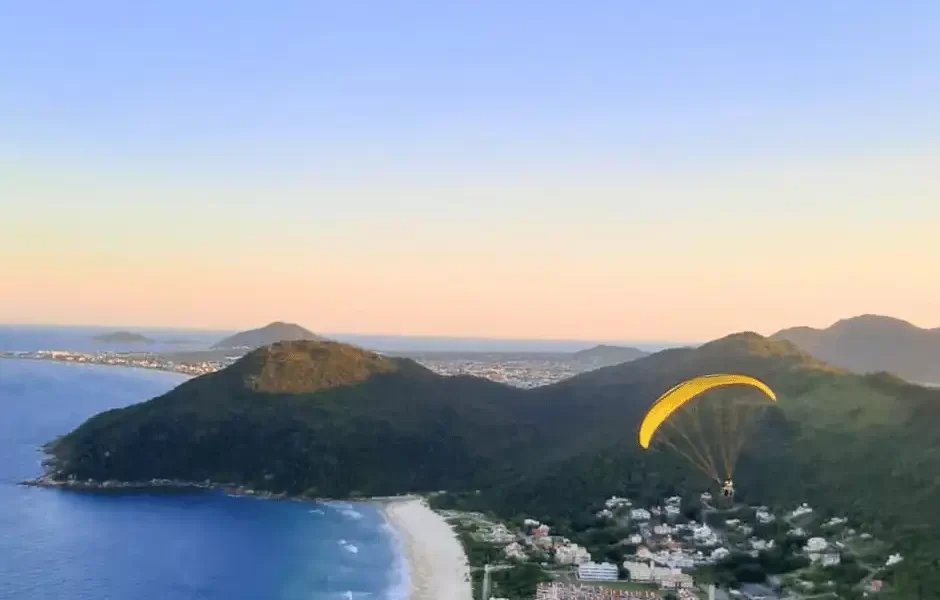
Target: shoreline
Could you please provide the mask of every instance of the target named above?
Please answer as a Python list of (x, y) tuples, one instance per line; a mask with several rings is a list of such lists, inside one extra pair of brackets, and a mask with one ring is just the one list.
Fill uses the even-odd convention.
[(168, 492), (222, 492), (229, 496), (284, 501), (318, 503), (350, 502), (370, 505), (377, 509), (394, 536), (407, 567), (408, 595), (402, 600), (472, 600), (472, 588), (469, 560), (457, 534), (443, 516), (430, 509), (424, 496), (415, 494), (353, 498), (316, 498), (255, 490), (247, 487), (208, 481), (201, 482), (161, 479), (139, 482), (54, 480), (48, 474), (35, 479), (18, 482), (21, 486), (60, 489), (81, 493), (106, 493), (110, 492), (141, 493), (161, 491)]
[(410, 584), (409, 600), (472, 600), (472, 587), (468, 557), (455, 532), (443, 516), (433, 511), (422, 497), (380, 501), (375, 504), (400, 541), (409, 568)]
[(316, 497), (253, 489), (247, 486), (230, 483), (224, 483), (208, 480), (201, 482), (167, 479), (156, 479), (134, 482), (113, 480), (101, 481), (56, 480), (49, 473), (39, 477), (18, 482), (19, 486), (67, 490), (80, 493), (113, 492), (144, 493), (154, 491), (182, 492), (193, 491), (218, 491), (234, 497), (250, 497), (268, 500), (278, 500), (298, 502), (324, 503), (337, 502), (355, 502), (365, 504), (375, 504), (381, 511), (381, 506), (398, 502), (421, 500), (424, 496), (417, 494), (406, 494), (390, 496), (348, 497), (337, 498), (331, 497)]

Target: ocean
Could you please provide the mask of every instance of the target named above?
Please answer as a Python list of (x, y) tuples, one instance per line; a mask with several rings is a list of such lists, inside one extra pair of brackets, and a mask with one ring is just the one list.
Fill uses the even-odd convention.
[[(408, 595), (408, 570), (398, 540), (375, 507), (365, 504), (341, 503), (316, 504), (229, 497), (223, 493), (95, 494), (18, 486), (18, 482), (41, 474), (39, 445), (69, 431), (97, 412), (142, 401), (171, 389), (186, 378), (176, 374), (126, 368), (0, 359), (0, 600), (224, 600), (363, 600), (397, 600)], [(0, 327), (0, 350), (92, 350), (87, 330), (65, 329), (58, 335), (51, 329)], [(209, 342), (198, 334), (184, 332), (173, 337), (187, 336), (195, 346)]]

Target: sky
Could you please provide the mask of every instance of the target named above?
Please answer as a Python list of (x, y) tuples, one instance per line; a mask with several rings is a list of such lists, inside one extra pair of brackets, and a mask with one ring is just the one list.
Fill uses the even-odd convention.
[(825, 326), (838, 319), (866, 313), (893, 315), (928, 328), (940, 324), (940, 2), (795, 1), (785, 2), (476, 1), (290, 2), (205, 1), (38, 3), (0, 1), (0, 184), (0, 322), (22, 324), (93, 324), (238, 329), (286, 319), (322, 332), (553, 339), (702, 341), (744, 329), (767, 334), (792, 325)]

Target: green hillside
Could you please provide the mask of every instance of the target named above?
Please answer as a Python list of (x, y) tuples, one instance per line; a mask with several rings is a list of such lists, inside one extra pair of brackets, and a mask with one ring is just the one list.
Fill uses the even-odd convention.
[(49, 446), (55, 478), (138, 481), (161, 478), (245, 484), (258, 489), (319, 496), (378, 495), (439, 490), (481, 490), (475, 505), (508, 516), (528, 514), (566, 526), (584, 518), (591, 503), (615, 493), (641, 499), (700, 492), (710, 483), (673, 454), (638, 448), (638, 426), (649, 405), (664, 391), (692, 376), (720, 372), (746, 373), (767, 382), (778, 394), (779, 403), (769, 409), (742, 457), (735, 477), (742, 500), (779, 505), (808, 501), (824, 513), (848, 515), (911, 557), (900, 566), (898, 578), (913, 577), (908, 586), (923, 584), (938, 566), (940, 525), (940, 391), (914, 386), (888, 374), (857, 376), (818, 361), (791, 344), (744, 332), (692, 349), (670, 349), (634, 361), (589, 372), (551, 386), (525, 391), (470, 377), (441, 377), (407, 359), (387, 358), (339, 343), (311, 341), (284, 342), (252, 352), (229, 368), (190, 381), (149, 402), (100, 414)]

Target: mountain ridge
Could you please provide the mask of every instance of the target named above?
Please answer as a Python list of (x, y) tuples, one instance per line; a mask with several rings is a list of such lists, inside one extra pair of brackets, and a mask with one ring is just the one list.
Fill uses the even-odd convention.
[(629, 347), (605, 344), (599, 344), (590, 348), (578, 351), (571, 354), (570, 359), (575, 362), (595, 366), (607, 366), (621, 363), (640, 358), (649, 355), (649, 353), (634, 347)]
[(906, 380), (916, 383), (940, 383), (940, 328), (924, 329), (904, 320), (879, 315), (867, 314), (838, 321), (826, 328), (820, 329), (803, 326), (785, 329), (772, 334), (771, 339), (790, 341), (820, 359), (833, 365), (861, 374), (882, 371), (892, 372)]

